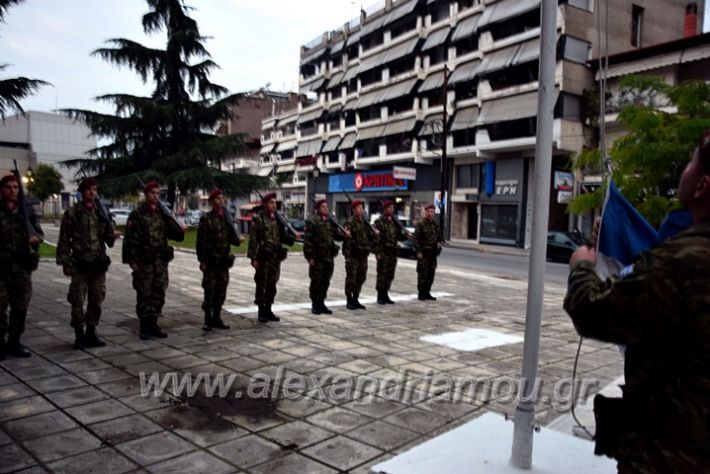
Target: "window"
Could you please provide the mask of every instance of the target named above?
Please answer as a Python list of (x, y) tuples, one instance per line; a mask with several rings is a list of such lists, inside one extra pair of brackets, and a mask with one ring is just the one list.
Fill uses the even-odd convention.
[(431, 66), (442, 63), (448, 59), (448, 47), (444, 45), (433, 49), (431, 51), (429, 54), (429, 66)]
[(475, 80), (455, 84), (455, 97), (457, 101), (475, 97), (477, 97), (477, 87), (478, 83), (477, 79), (473, 79)]
[(413, 110), (413, 97), (409, 96), (404, 96), (391, 101), (387, 103), (388, 109), (388, 116), (392, 117), (405, 112)]
[(567, 3), (571, 6), (588, 11), (592, 11), (591, 4), (591, 0), (567, 0)]
[(478, 188), (479, 184), (479, 165), (475, 164), (470, 164), (464, 165), (457, 166), (456, 175), (456, 188)]
[(469, 146), (472, 146), (476, 144), (476, 132), (475, 128), (467, 128), (469, 129), (458, 130), (453, 132), (453, 144), (454, 148)]
[(456, 53), (456, 57), (462, 56), (470, 52), (478, 50), (478, 35), (473, 34), (455, 43)]
[(401, 74), (409, 73), (414, 71), (416, 59), (413, 55), (393, 62), (389, 65), (389, 72), (390, 78), (396, 77)]
[(495, 42), (496, 41), (536, 28), (540, 27), (541, 18), (539, 9), (535, 9), (529, 12), (501, 22), (493, 25), (489, 28)]
[(560, 41), (558, 45), (558, 52), (559, 50), (558, 58), (561, 57), (568, 60), (584, 64), (589, 60), (589, 54), (591, 47), (590, 43), (570, 36), (565, 36)]
[(476, 4), (481, 3), (477, 1), (475, 2), (473, 1), (475, 0), (458, 0), (458, 11), (460, 12), (467, 9), (472, 7)]
[(390, 35), (391, 39), (393, 39), (415, 29), (417, 24), (417, 16), (408, 16), (396, 22), (390, 26)]
[(434, 89), (423, 94), (422, 97), (426, 97), (428, 100), (428, 108), (430, 108), (438, 106), (443, 105), (444, 101), (443, 100), (443, 93), (442, 89)]
[(331, 99), (336, 99), (341, 97), (342, 95), (342, 88), (339, 84), (338, 86), (331, 89), (330, 88)]
[(341, 54), (332, 58), (332, 68), (336, 68), (342, 65), (343, 61), (343, 55)]
[(518, 223), (518, 207), (515, 205), (486, 205), (482, 206), (481, 225), (481, 237), (490, 239), (495, 242), (515, 244), (516, 238)]
[(380, 68), (376, 68), (361, 74), (359, 76), (361, 84), (364, 87), (371, 84), (382, 81), (382, 72)]
[(450, 14), (449, 2), (437, 2), (431, 5), (430, 4), (429, 12), (431, 16), (431, 24), (437, 23), (439, 21), (449, 18)]
[(644, 9), (637, 5), (632, 5), (632, 12), (631, 45), (640, 48), (642, 45), (642, 26)]

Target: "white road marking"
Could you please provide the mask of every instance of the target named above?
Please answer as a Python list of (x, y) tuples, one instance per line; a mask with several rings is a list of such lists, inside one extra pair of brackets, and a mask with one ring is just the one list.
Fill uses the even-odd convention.
[(464, 331), (443, 333), (436, 335), (431, 335), (423, 336), (419, 338), (422, 341), (444, 346), (463, 351), (475, 351), (488, 348), (522, 342), (524, 339), (518, 336), (485, 329), (478, 329), (472, 328)]

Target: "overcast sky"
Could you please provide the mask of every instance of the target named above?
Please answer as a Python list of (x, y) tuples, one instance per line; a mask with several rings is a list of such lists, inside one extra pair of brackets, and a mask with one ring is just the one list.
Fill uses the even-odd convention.
[[(0, 63), (12, 64), (1, 77), (23, 76), (41, 79), (53, 83), (22, 103), (26, 110), (50, 111), (56, 108), (81, 108), (110, 112), (108, 105), (92, 102), (94, 96), (110, 93), (126, 93), (148, 95), (151, 91), (150, 86), (144, 86), (133, 72), (127, 69), (118, 69), (98, 58), (89, 56), (90, 51), (103, 46), (104, 40), (120, 37), (131, 39), (148, 46), (164, 47), (164, 36), (145, 37), (141, 27), (141, 16), (148, 11), (147, 4), (141, 0), (28, 0), (8, 10), (5, 24), (0, 24)], [(272, 90), (284, 91), (297, 89), (299, 47), (326, 31), (339, 27), (358, 14), (361, 0), (192, 0), (187, 3), (196, 8), (190, 15), (196, 19), (203, 35), (212, 37), (206, 47), (221, 68), (212, 74), (212, 80), (234, 92), (253, 90), (270, 83)], [(371, 0), (362, 2), (366, 6), (373, 4)], [(704, 31), (708, 30), (707, 14)]]

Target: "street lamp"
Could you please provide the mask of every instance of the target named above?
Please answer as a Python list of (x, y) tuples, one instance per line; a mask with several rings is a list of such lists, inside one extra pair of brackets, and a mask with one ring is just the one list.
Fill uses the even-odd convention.
[[(320, 175), (320, 170), (316, 164), (314, 168), (312, 171), (313, 180), (312, 193), (312, 205), (315, 205), (316, 197), (316, 186), (317, 180)], [(307, 209), (308, 207), (308, 202), (306, 202), (304, 207)], [(304, 215), (307, 215), (309, 213), (304, 212)]]

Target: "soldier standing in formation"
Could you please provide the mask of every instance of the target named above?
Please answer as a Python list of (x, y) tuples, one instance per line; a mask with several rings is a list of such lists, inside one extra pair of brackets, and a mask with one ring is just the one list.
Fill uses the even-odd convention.
[(359, 296), (367, 275), (369, 250), (368, 229), (369, 224), (364, 221), (364, 209), (362, 201), (358, 200), (354, 200), (351, 204), (352, 216), (345, 222), (344, 226), (350, 233), (350, 237), (346, 239), (342, 247), (346, 270), (345, 291), (347, 302), (346, 308), (351, 310), (362, 309), (367, 309), (359, 301)]
[(375, 221), (375, 226), (378, 232), (375, 237), (374, 250), (377, 261), (377, 282), (376, 286), (377, 294), (377, 303), (382, 305), (395, 303), (389, 298), (388, 293), (395, 275), (398, 255), (398, 241), (404, 238), (403, 233), (400, 227), (395, 221), (394, 210), (395, 206), (393, 200), (385, 200), (383, 203), (383, 214)]
[(174, 249), (167, 244), (168, 239), (179, 241), (183, 241), (186, 228), (178, 226), (176, 222), (161, 211), (158, 204), (160, 185), (155, 181), (146, 182), (143, 191), (146, 200), (141, 206), (131, 212), (127, 221), (122, 251), (122, 261), (133, 269), (133, 286), (137, 293), (136, 312), (140, 322), (140, 330), (139, 335), (141, 339), (148, 339), (152, 337), (164, 338), (168, 335), (159, 327), (157, 322), (165, 302), (165, 295), (168, 285), (168, 265), (174, 256)]
[(415, 233), (417, 265), (418, 283), (418, 300), (437, 300), (430, 292), (435, 276), (437, 265), (438, 248), (440, 237), (439, 227), (435, 219), (435, 207), (432, 203), (425, 207), (424, 218), (417, 224)]
[(225, 198), (222, 190), (216, 188), (209, 194), (209, 201), (213, 209), (201, 217), (197, 233), (196, 251), (201, 270), (203, 274), (202, 286), (204, 290), (204, 299), (202, 307), (205, 315), (203, 329), (208, 332), (211, 328), (227, 329), (230, 327), (221, 320), (221, 309), (226, 297), (226, 292), (229, 281), (229, 269), (233, 266), (235, 258), (231, 253), (231, 245), (239, 246), (241, 241), (235, 230), (227, 221), (225, 206)]
[(271, 308), (277, 292), (276, 285), (280, 277), (280, 269), (281, 263), (287, 256), (287, 250), (281, 245), (284, 243), (290, 246), (294, 243), (293, 237), (287, 234), (278, 221), (276, 214), (277, 202), (275, 193), (270, 193), (262, 197), (263, 211), (253, 216), (247, 257), (251, 260), (251, 265), (256, 269), (254, 278), (256, 285), (255, 298), (254, 302), (258, 307), (258, 321), (264, 323), (271, 321), (277, 322), (281, 320), (272, 312)]
[(343, 236), (331, 221), (328, 215), (328, 205), (324, 198), (315, 203), (315, 214), (307, 221), (304, 242), (304, 257), (308, 261), (310, 282), (309, 293), (312, 303), (312, 314), (333, 314), (331, 310), (324, 304), (334, 269), (334, 259), (340, 249), (334, 242), (335, 236), (341, 239), (350, 235)]
[[(65, 211), (61, 224), (56, 253), (56, 263), (63, 267), (64, 274), (72, 278), (67, 299), (71, 306), (71, 325), (75, 331), (74, 349), (106, 346), (98, 336), (96, 330), (101, 316), (102, 304), (106, 295), (106, 275), (111, 261), (106, 252), (106, 246), (113, 247), (115, 240), (120, 234), (114, 230), (112, 223), (103, 219), (97, 209), (100, 204), (97, 199), (97, 184), (95, 178), (85, 178), (80, 184), (78, 189), (83, 199)], [(84, 302), (89, 296), (86, 310), (84, 310)]]
[[(15, 175), (8, 175), (0, 179), (0, 346), (0, 360), (7, 355), (18, 357), (28, 357), (32, 354), (19, 341), (24, 330), (27, 311), (32, 292), (31, 274), (37, 267), (39, 259), (36, 249), (44, 236), (36, 216), (30, 207), (26, 207), (28, 222), (23, 219), (19, 207), (24, 202), (19, 202), (19, 184)], [(37, 235), (31, 235), (27, 225), (31, 225)], [(9, 335), (6, 342), (5, 334)], [(7, 312), (9, 307), (9, 322)]]

